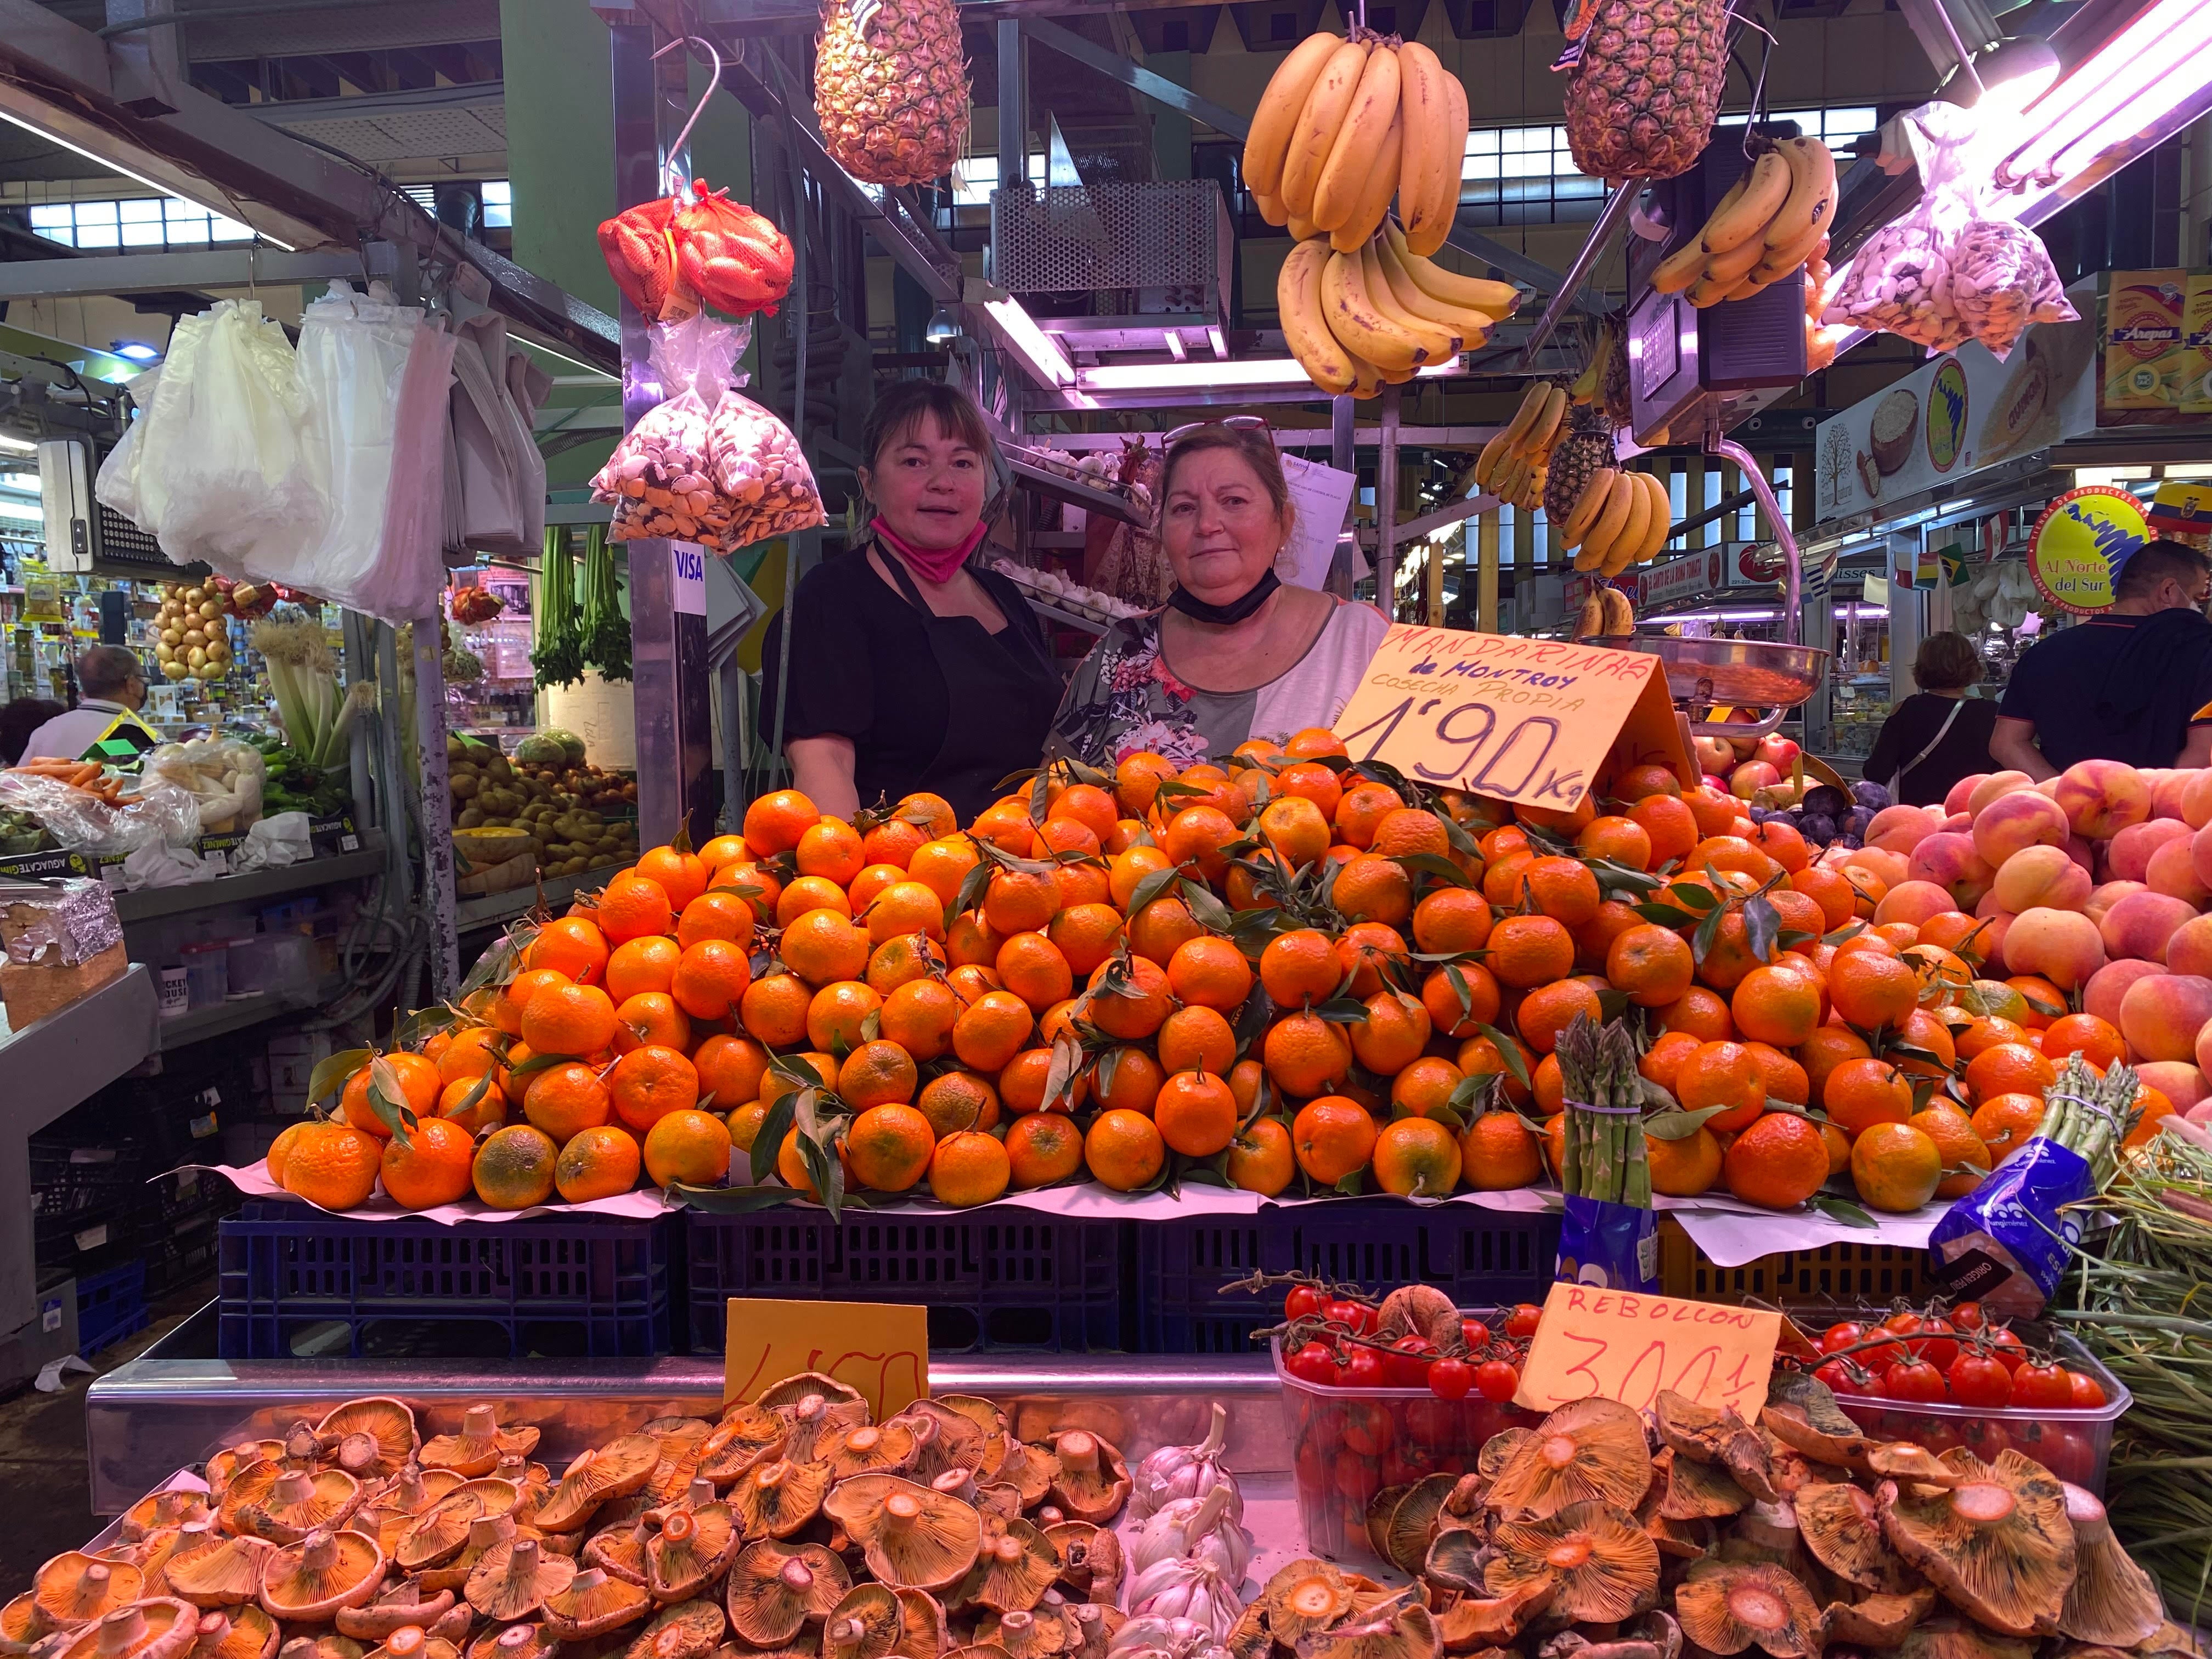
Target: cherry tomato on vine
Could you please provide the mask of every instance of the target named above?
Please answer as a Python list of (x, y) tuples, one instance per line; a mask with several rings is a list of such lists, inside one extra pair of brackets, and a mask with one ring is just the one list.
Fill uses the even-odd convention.
[(1877, 1396), (1882, 1392), (1875, 1375), (1861, 1364), (1858, 1357), (1828, 1360), (1815, 1370), (1814, 1376), (1836, 1395), (1859, 1397)]
[(1846, 1321), (1832, 1324), (1821, 1334), (1818, 1346), (1823, 1354), (1832, 1354), (1858, 1345), (1867, 1340), (1869, 1328), (1862, 1322)]
[(1443, 1400), (1456, 1401), (1465, 1398), (1474, 1386), (1474, 1369), (1464, 1361), (1455, 1358), (1445, 1357), (1435, 1359), (1427, 1365), (1427, 1383), (1432, 1394)]
[(1994, 1353), (1968, 1350), (1954, 1360), (1946, 1374), (1951, 1395), (1961, 1405), (1988, 1408), (2003, 1407), (2011, 1402), (2014, 1386), (2011, 1372)]
[(1323, 1317), (1355, 1333), (1364, 1334), (1373, 1329), (1375, 1310), (1349, 1298), (1340, 1297), (1329, 1300), (1323, 1309)]
[(2029, 1363), (2020, 1367), (2014, 1374), (2013, 1405), (2030, 1408), (2071, 1409), (2074, 1404), (2072, 1385), (2065, 1370), (2055, 1364)]
[(1958, 1356), (1959, 1346), (1954, 1338), (1955, 1328), (1946, 1319), (1922, 1316), (1910, 1311), (1900, 1311), (1884, 1321), (1881, 1328), (1905, 1339), (1905, 1346), (1913, 1359), (1925, 1359), (1942, 1373)]
[(1508, 1336), (1517, 1340), (1524, 1340), (1535, 1335), (1542, 1314), (1541, 1309), (1535, 1304), (1522, 1304), (1515, 1306), (1508, 1312), (1504, 1323), (1504, 1330)]
[(1299, 1285), (1291, 1288), (1285, 1298), (1285, 1318), (1291, 1319), (1321, 1316), (1327, 1299), (1319, 1289), (1311, 1285)]
[(1987, 1327), (1984, 1340), (2008, 1370), (2016, 1375), (2019, 1370), (2029, 1361), (2028, 1351), (2021, 1338), (2008, 1327), (1997, 1325)]
[(1952, 1323), (1959, 1331), (1971, 1333), (1981, 1331), (1987, 1322), (1985, 1311), (1978, 1301), (1960, 1302), (1954, 1307), (1949, 1316)]
[(1488, 1346), (1491, 1340), (1491, 1333), (1486, 1324), (1480, 1320), (1471, 1318), (1462, 1318), (1462, 1332), (1465, 1345), (1470, 1352), (1478, 1352)]
[(1942, 1401), (1946, 1397), (1946, 1387), (1942, 1373), (1926, 1359), (1913, 1359), (1890, 1366), (1883, 1376), (1883, 1394), (1893, 1400), (1927, 1403)]
[(1284, 1369), (1291, 1376), (1312, 1385), (1334, 1387), (1341, 1385), (1340, 1366), (1336, 1354), (1327, 1344), (1316, 1340), (1304, 1344), (1284, 1361)]
[(1475, 1370), (1474, 1384), (1486, 1400), (1499, 1403), (1510, 1401), (1517, 1391), (1520, 1381), (1520, 1371), (1511, 1364), (1500, 1358), (1483, 1361)]
[(2091, 1375), (2069, 1370), (2067, 1373), (2071, 1395), (2070, 1404), (2074, 1409), (2096, 1409), (2106, 1404), (2106, 1395), (2100, 1382)]
[(1410, 1334), (1395, 1342), (1386, 1364), (1386, 1370), (1391, 1385), (1404, 1388), (1418, 1388), (1427, 1386), (1432, 1368), (1431, 1357), (1438, 1353), (1436, 1345), (1421, 1336)]
[(1382, 1355), (1372, 1348), (1354, 1345), (1347, 1352), (1340, 1386), (1357, 1389), (1379, 1389), (1391, 1385)]

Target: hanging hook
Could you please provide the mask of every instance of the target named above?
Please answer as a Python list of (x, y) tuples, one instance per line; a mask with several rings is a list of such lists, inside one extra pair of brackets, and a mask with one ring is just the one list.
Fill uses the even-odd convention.
[(666, 151), (670, 159), (664, 164), (662, 179), (664, 189), (672, 196), (678, 193), (679, 186), (688, 194), (691, 185), (678, 173), (673, 158), (682, 153), (692, 129), (719, 85), (724, 63), (718, 48), (704, 39), (686, 35), (672, 40), (653, 52), (653, 62), (683, 45), (698, 46), (713, 59), (709, 84)]

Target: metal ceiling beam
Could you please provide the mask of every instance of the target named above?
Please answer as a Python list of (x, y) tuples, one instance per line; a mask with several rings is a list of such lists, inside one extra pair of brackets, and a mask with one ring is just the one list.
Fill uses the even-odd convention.
[(1024, 20), (1021, 27), (1030, 40), (1048, 47), (1159, 103), (1242, 141), (1249, 134), (1250, 118), (1230, 110), (1064, 27), (1039, 17)]
[(46, 297), (72, 298), (250, 286), (254, 283), (310, 283), (337, 279), (359, 280), (368, 274), (362, 254), (351, 252), (321, 252), (289, 254), (275, 249), (240, 247), (220, 251), (164, 252), (27, 259), (0, 262), (0, 302)]
[[(820, 25), (820, 8), (815, 0), (695, 0), (690, 9), (697, 25), (726, 38), (814, 32)], [(1005, 19), (1065, 18), (1079, 15), (1107, 15), (1115, 12), (1177, 9), (1199, 4), (1227, 4), (1230, 0), (958, 0), (958, 12), (963, 22), (981, 26)]]

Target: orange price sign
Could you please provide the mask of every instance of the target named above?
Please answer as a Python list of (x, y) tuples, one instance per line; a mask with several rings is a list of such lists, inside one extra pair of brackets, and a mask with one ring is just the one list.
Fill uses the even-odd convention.
[(1527, 805), (1571, 811), (1583, 799), (1607, 767), (1653, 762), (1670, 767), (1686, 788), (1697, 781), (1659, 659), (1652, 655), (1535, 639), (1397, 624), (1389, 629), (1334, 728), (1354, 761), (1381, 760), (1418, 782), (1454, 787)]
[(866, 1397), (878, 1421), (928, 1395), (928, 1348), (926, 1307), (915, 1305), (732, 1297), (726, 1303), (725, 1399), (750, 1401), (771, 1384), (798, 1372), (812, 1370), (848, 1383)]
[(1645, 1411), (1663, 1388), (1714, 1407), (1729, 1407), (1752, 1421), (1765, 1401), (1783, 1318), (1779, 1313), (1559, 1283), (1551, 1287), (1515, 1403), (1543, 1413), (1571, 1401), (1596, 1395)]

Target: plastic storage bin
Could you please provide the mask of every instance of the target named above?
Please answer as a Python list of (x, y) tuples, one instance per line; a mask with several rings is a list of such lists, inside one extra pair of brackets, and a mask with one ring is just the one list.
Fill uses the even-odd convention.
[[(1311, 1385), (1285, 1372), (1279, 1340), (1270, 1343), (1291, 1434), (1296, 1494), (1307, 1545), (1315, 1553), (1338, 1562), (1390, 1566), (1374, 1553), (1365, 1528), (1366, 1507), (1379, 1491), (1437, 1473), (1463, 1473), (1474, 1469), (1481, 1447), (1499, 1431), (1539, 1422), (1534, 1413), (1472, 1394), (1459, 1401), (1442, 1400), (1425, 1389), (1349, 1389)], [(1495, 1325), (1496, 1310), (1469, 1310)]]
[(1729, 1268), (1712, 1264), (1676, 1221), (1662, 1217), (1660, 1225), (1661, 1279), (1663, 1294), (1678, 1298), (1735, 1304), (1753, 1302), (1785, 1306), (1878, 1306), (1897, 1298), (1923, 1302), (1932, 1293), (1929, 1252), (1899, 1246), (1837, 1243), (1804, 1250), (1780, 1252)]
[(1378, 1291), (1415, 1282), (1434, 1285), (1464, 1306), (1540, 1301), (1554, 1275), (1559, 1224), (1557, 1216), (1494, 1211), (1470, 1203), (1419, 1206), (1388, 1198), (1267, 1208), (1252, 1216), (1227, 1215), (1137, 1224), (1138, 1341), (1142, 1352), (1168, 1353), (1252, 1352), (1251, 1333), (1280, 1322), (1281, 1297), (1228, 1288), (1256, 1271), (1274, 1273), (1298, 1270)]
[(700, 1354), (724, 1352), (728, 1297), (759, 1297), (926, 1304), (933, 1352), (1118, 1352), (1127, 1347), (1124, 1227), (1115, 1221), (1074, 1220), (1002, 1206), (925, 1218), (847, 1212), (834, 1224), (823, 1212), (792, 1210), (729, 1217), (687, 1214), (690, 1348)]
[(124, 1263), (104, 1272), (82, 1276), (77, 1280), (79, 1354), (85, 1358), (146, 1327), (150, 1318), (145, 1302), (146, 1264), (142, 1259)]
[(294, 1204), (264, 1200), (219, 1224), (219, 1353), (225, 1358), (301, 1356), (519, 1358), (533, 1353), (587, 1358), (643, 1357), (672, 1352), (671, 1257), (678, 1218), (539, 1218), (496, 1224), (349, 1221)]
[[(2030, 1341), (2031, 1347), (2052, 1352), (2062, 1365), (2094, 1376), (2106, 1395), (2106, 1406), (2092, 1410), (2063, 1410), (2046, 1407), (1993, 1408), (1948, 1403), (1907, 1403), (1838, 1395), (1838, 1405), (1869, 1434), (1918, 1444), (1936, 1454), (1961, 1444), (1987, 1462), (2008, 1446), (2045, 1465), (2054, 1475), (2102, 1496), (2115, 1424), (2131, 1405), (2131, 1395), (2076, 1339), (2062, 1331), (2048, 1331)], [(1879, 1320), (1882, 1314), (1842, 1314), (1836, 1317)]]

